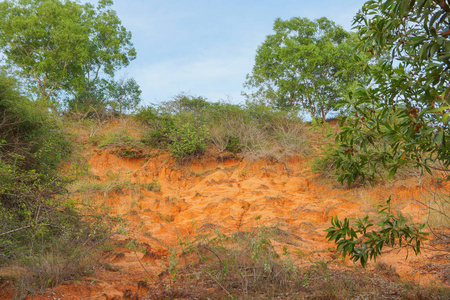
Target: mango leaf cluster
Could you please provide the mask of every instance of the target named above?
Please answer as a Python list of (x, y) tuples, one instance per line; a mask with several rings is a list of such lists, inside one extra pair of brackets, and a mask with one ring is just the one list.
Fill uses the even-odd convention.
[(334, 241), (337, 245), (337, 250), (342, 252), (342, 257), (345, 258), (348, 254), (353, 262), (359, 261), (364, 268), (369, 260), (376, 259), (381, 253), (382, 249), (386, 246), (393, 247), (398, 246), (411, 247), (416, 255), (421, 252), (421, 246), (426, 239), (427, 233), (422, 231), (424, 224), (417, 227), (412, 227), (406, 224), (406, 220), (398, 211), (396, 215), (391, 213), (390, 202), (390, 197), (385, 207), (381, 207), (378, 212), (383, 218), (374, 230), (374, 223), (367, 215), (364, 218), (355, 220), (356, 227), (350, 225), (350, 220), (346, 217), (341, 223), (337, 216), (331, 220), (331, 227), (326, 230), (328, 233), (326, 237), (329, 241)]
[(450, 8), (447, 2), (430, 0), (382, 0), (366, 2), (354, 20), (360, 41), (358, 45), (358, 51), (372, 55), (373, 59), (366, 64), (359, 64), (360, 72), (365, 72), (370, 80), (350, 94), (349, 99), (340, 102), (338, 106), (346, 108), (347, 112), (340, 125), (342, 130), (335, 139), (340, 148), (335, 154), (340, 175), (338, 179), (342, 183), (351, 183), (357, 181), (372, 183), (381, 172), (387, 169), (392, 179), (399, 167), (408, 164), (430, 173), (434, 170), (448, 170), (450, 163), (450, 148), (447, 142), (449, 134), (450, 108), (449, 100), (450, 92), (450, 79), (449, 75), (450, 63)]

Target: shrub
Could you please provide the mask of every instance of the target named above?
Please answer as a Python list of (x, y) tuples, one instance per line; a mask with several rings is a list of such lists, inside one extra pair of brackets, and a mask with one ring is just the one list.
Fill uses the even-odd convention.
[(386, 207), (381, 207), (378, 213), (383, 218), (378, 225), (379, 229), (375, 230), (370, 228), (374, 226), (374, 222), (367, 216), (362, 219), (355, 220), (356, 227), (351, 227), (349, 219), (345, 218), (343, 222), (339, 221), (337, 216), (331, 219), (331, 227), (326, 230), (327, 234), (326, 238), (330, 241), (334, 241), (337, 245), (337, 250), (342, 252), (343, 259), (348, 253), (353, 262), (359, 261), (363, 267), (372, 259), (376, 259), (380, 254), (384, 246), (392, 247), (396, 246), (401, 247), (403, 242), (404, 247), (411, 247), (416, 255), (419, 253), (428, 233), (421, 230), (425, 227), (425, 223), (418, 226), (410, 226), (406, 224), (406, 219), (399, 212), (395, 215), (391, 212), (390, 201), (390, 196)]
[[(68, 180), (59, 174), (58, 165), (71, 154), (71, 146), (59, 126), (58, 122), (49, 116), (48, 111), (39, 107), (34, 103), (20, 95), (14, 81), (0, 74), (0, 233), (0, 265), (16, 263), (29, 267), (38, 266), (37, 261), (53, 252), (60, 262), (78, 264), (82, 245), (88, 245), (107, 231), (99, 218), (95, 220), (95, 214), (90, 213), (90, 217), (84, 217), (67, 196), (65, 187)], [(22, 288), (29, 290), (37, 290), (47, 284), (57, 284), (69, 275), (52, 276), (53, 264), (44, 277), (34, 273), (30, 268), (30, 276), (35, 282)], [(77, 270), (75, 265), (72, 270)], [(66, 266), (65, 271), (70, 269)]]
[(191, 123), (187, 123), (182, 125), (178, 123), (173, 130), (172, 129), (169, 136), (170, 142), (168, 148), (170, 153), (177, 159), (181, 160), (189, 157), (196, 156), (200, 155), (204, 153), (207, 147), (207, 143), (208, 131), (205, 125), (198, 127)]
[(254, 158), (269, 157), (278, 159), (282, 157), (304, 152), (307, 148), (307, 132), (303, 123), (296, 111), (285, 111), (250, 103), (245, 106), (218, 102), (214, 103), (207, 102), (205, 98), (180, 95), (173, 100), (156, 107), (143, 108), (136, 116), (141, 122), (145, 123), (148, 129), (144, 142), (153, 146), (168, 149), (170, 153), (177, 158), (190, 157), (202, 154), (208, 146), (212, 146), (219, 152), (228, 151), (234, 153), (240, 153), (244, 156)]
[(233, 153), (238, 153), (242, 151), (242, 146), (239, 137), (237, 137), (230, 135), (225, 135), (225, 138), (228, 139), (228, 142), (226, 146), (226, 150)]
[(147, 126), (147, 130), (146, 137), (141, 141), (145, 144), (155, 147), (165, 148), (170, 142), (169, 137), (170, 132), (174, 129), (174, 121), (172, 116), (162, 112), (158, 109), (148, 106), (149, 107), (141, 108), (140, 111), (136, 114), (136, 118), (142, 122)]
[[(365, 183), (363, 177), (357, 174), (364, 174), (364, 177), (371, 177), (370, 184), (374, 185), (392, 179), (397, 180), (420, 175), (420, 170), (416, 168), (410, 163), (406, 163), (398, 168), (395, 174), (390, 173), (387, 165), (378, 165), (375, 169), (366, 163), (367, 158), (360, 156), (355, 152), (351, 160), (340, 152), (339, 144), (331, 140), (336, 136), (332, 134), (327, 137), (323, 136), (319, 142), (323, 143), (312, 163), (312, 170), (317, 173), (329, 178), (332, 178), (337, 181), (341, 182), (342, 178), (352, 178), (348, 182), (354, 185), (360, 185)], [(367, 146), (366, 149), (369, 152), (374, 152), (383, 146), (382, 142), (375, 142), (374, 145)], [(357, 168), (358, 172), (355, 171)]]

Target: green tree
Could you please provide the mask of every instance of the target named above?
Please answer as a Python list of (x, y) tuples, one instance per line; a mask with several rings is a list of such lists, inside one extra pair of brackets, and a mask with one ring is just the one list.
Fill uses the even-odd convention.
[(353, 81), (348, 73), (342, 73), (354, 59), (351, 44), (351, 35), (333, 22), (325, 18), (321, 18), (314, 21), (303, 18), (293, 18), (286, 21), (276, 18), (273, 29), (275, 33), (268, 36), (262, 45), (258, 48), (252, 73), (247, 76), (245, 87), (258, 89), (250, 96), (268, 98), (274, 105), (282, 107), (298, 106), (309, 111), (312, 118), (321, 117), (324, 121), (327, 114), (334, 109), (335, 104), (348, 89)]
[[(350, 184), (355, 181), (372, 183), (387, 167), (390, 177), (394, 176), (398, 168), (407, 163), (431, 174), (434, 170), (449, 171), (450, 159), (450, 146), (447, 141), (449, 134), (450, 108), (449, 102), (450, 90), (450, 79), (449, 75), (450, 63), (450, 7), (446, 1), (428, 0), (379, 0), (366, 2), (355, 18), (355, 22), (360, 40), (358, 47), (359, 51), (371, 54), (379, 62), (363, 66), (360, 70), (366, 72), (370, 80), (354, 92), (348, 100), (343, 101), (339, 104), (348, 108), (348, 116), (341, 120), (341, 129), (336, 138), (339, 148), (335, 153), (340, 182)], [(354, 261), (360, 260), (363, 265), (370, 259), (380, 254), (383, 245), (398, 246), (411, 246), (417, 255), (426, 234), (421, 229), (425, 226), (415, 227), (406, 226), (404, 217), (391, 215), (389, 208), (382, 211), (386, 216), (379, 225), (377, 230), (367, 231), (373, 224), (367, 217), (358, 221), (356, 229), (350, 226), (348, 218), (341, 222), (335, 217), (326, 237), (338, 244), (337, 249), (343, 251), (343, 255), (350, 254)]]
[(69, 0), (7, 0), (0, 3), (0, 47), (9, 65), (17, 69), (22, 77), (34, 83), (33, 87), (38, 99), (47, 104), (51, 103), (56, 92), (61, 91), (82, 102), (84, 97), (88, 97), (92, 89), (95, 89), (103, 75), (113, 76), (116, 70), (127, 65), (134, 59), (136, 54), (131, 42), (131, 33), (123, 27), (115, 11), (110, 8), (113, 2), (109, 0), (100, 0), (96, 7), (89, 3), (83, 4)]
[(363, 69), (371, 80), (354, 92), (349, 99), (339, 104), (348, 107), (348, 116), (341, 121), (341, 131), (337, 136), (337, 141), (340, 147), (336, 154), (340, 171), (339, 181), (350, 184), (357, 180), (372, 182), (381, 171), (388, 168), (390, 177), (394, 176), (399, 167), (406, 164), (411, 164), (430, 173), (435, 169), (448, 170), (450, 163), (450, 146), (447, 142), (449, 133), (450, 109), (449, 100), (450, 88), (450, 51), (449, 26), (450, 8), (445, 2), (429, 0), (414, 1), (410, 0), (392, 1), (367, 1), (355, 18), (356, 28), (361, 41), (357, 48), (362, 52), (369, 53), (379, 60), (378, 64), (366, 65)]
[(137, 108), (141, 100), (140, 96), (142, 92), (139, 86), (136, 81), (132, 78), (126, 80), (122, 79), (115, 81), (110, 82), (108, 86), (108, 96), (109, 102), (115, 112), (116, 111), (120, 113), (120, 114)]
[(127, 79), (122, 79), (118, 80), (101, 78), (88, 90), (81, 90), (76, 96), (67, 99), (67, 108), (69, 112), (83, 113), (85, 117), (96, 116), (101, 116), (105, 114), (116, 113), (123, 113), (136, 109), (141, 100), (141, 91), (139, 86), (133, 78)]

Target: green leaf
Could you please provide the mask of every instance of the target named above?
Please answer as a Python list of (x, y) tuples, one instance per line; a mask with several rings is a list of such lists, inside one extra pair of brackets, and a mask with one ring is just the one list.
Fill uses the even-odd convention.
[(450, 106), (443, 106), (445, 105), (442, 106), (438, 108), (431, 109), (427, 112), (431, 113), (435, 113), (442, 112), (442, 111), (450, 109)]
[(395, 175), (397, 171), (397, 166), (396, 166), (392, 168), (389, 173), (389, 179), (392, 179)]

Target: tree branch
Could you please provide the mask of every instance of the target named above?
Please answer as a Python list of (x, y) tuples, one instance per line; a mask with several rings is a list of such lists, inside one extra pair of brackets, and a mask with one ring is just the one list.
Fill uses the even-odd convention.
[[(15, 232), (16, 232), (26, 229), (31, 228), (31, 225), (28, 225), (17, 229), (11, 230), (0, 234), (0, 237), (3, 236), (14, 233)], [(44, 224), (47, 225), (49, 224)]]

